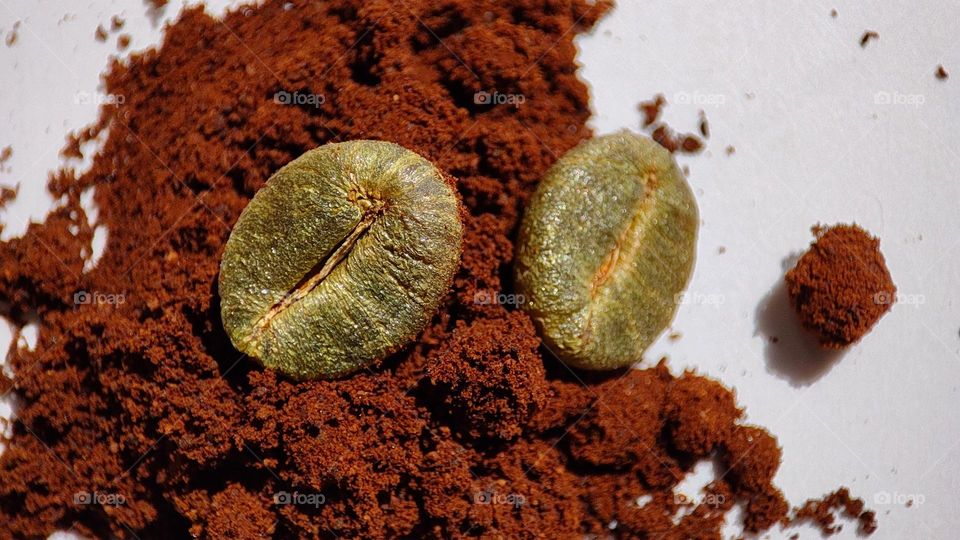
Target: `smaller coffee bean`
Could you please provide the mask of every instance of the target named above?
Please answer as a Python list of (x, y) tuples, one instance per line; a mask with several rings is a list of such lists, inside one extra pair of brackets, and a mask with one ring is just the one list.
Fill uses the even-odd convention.
[(585, 141), (559, 159), (540, 182), (526, 210), (520, 229), (516, 267), (516, 287), (526, 300), (523, 307), (536, 322), (547, 347), (568, 365), (582, 369), (608, 370), (631, 365), (640, 360), (643, 352), (671, 322), (677, 307), (677, 297), (686, 285), (693, 268), (699, 213), (692, 192), (671, 155), (653, 140), (626, 131)]
[(353, 141), (322, 146), (306, 153), (277, 171), (243, 210), (225, 246), (219, 278), (222, 324), (237, 349), (297, 380), (335, 377), (351, 373), (389, 355), (413, 339), (432, 317), (450, 286), (460, 258), (462, 235), (459, 200), (453, 187), (428, 160), (395, 144), (378, 141)]

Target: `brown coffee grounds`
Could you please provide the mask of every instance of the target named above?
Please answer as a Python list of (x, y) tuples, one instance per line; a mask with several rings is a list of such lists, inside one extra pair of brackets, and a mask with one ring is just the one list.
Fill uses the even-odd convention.
[[(690, 134), (677, 135), (668, 125), (659, 122), (660, 115), (667, 102), (662, 94), (658, 94), (652, 99), (638, 104), (638, 109), (643, 115), (642, 127), (646, 129), (652, 127), (651, 138), (672, 153), (679, 151), (685, 153), (696, 153), (703, 149), (703, 142), (696, 135)], [(700, 118), (699, 129), (704, 137), (709, 137), (709, 127), (704, 113), (700, 110)]]
[(856, 225), (836, 225), (831, 227), (815, 226), (813, 230), (816, 240), (785, 277), (788, 295), (804, 327), (818, 335), (822, 347), (842, 348), (860, 340), (891, 307), (896, 297), (896, 290), (879, 247), (879, 239), (873, 237)]
[(653, 100), (642, 102), (638, 105), (638, 109), (643, 113), (643, 120), (642, 127), (646, 128), (654, 124), (658, 121), (662, 111), (662, 109), (666, 104), (666, 100), (662, 94), (657, 94)]
[(651, 135), (652, 139), (672, 153), (680, 152), (685, 153), (696, 153), (703, 149), (703, 142), (696, 136), (692, 134), (676, 134), (671, 128), (664, 124), (658, 124), (654, 129)]
[(122, 29), (125, 24), (125, 20), (121, 17), (115, 14), (111, 19), (111, 31), (116, 32)]
[(806, 522), (814, 524), (824, 535), (832, 535), (841, 531), (843, 526), (837, 523), (837, 518), (841, 516), (858, 521), (858, 532), (862, 534), (871, 534), (876, 531), (877, 527), (875, 512), (864, 510), (864, 503), (861, 499), (852, 497), (847, 488), (842, 488), (819, 499), (812, 499), (807, 501), (800, 507), (794, 510), (788, 520), (789, 524), (794, 525)]
[(838, 15), (838, 11), (835, 9), (831, 9), (831, 10), (830, 14), (832, 18), (836, 18)]
[(6, 35), (5, 42), (6, 46), (10, 47), (14, 45), (18, 40), (19, 35), (18, 33), (21, 21), (15, 22), (11, 31)]
[(427, 370), (431, 386), (426, 392), (439, 398), (436, 411), (448, 410), (451, 414), (451, 423), (462, 426), (462, 431), (471, 437), (512, 439), (520, 435), (532, 416), (543, 407), (547, 394), (547, 384), (542, 363), (537, 350), (540, 344), (530, 320), (523, 312), (517, 311), (508, 315), (505, 319), (491, 320), (480, 319), (468, 326), (461, 321), (448, 341), (439, 347)]
[[(4, 186), (0, 186), (0, 209), (4, 208), (7, 204), (15, 199), (17, 195), (19, 190), (19, 186), (13, 187)], [(2, 227), (1, 223), (0, 227)]]
[(949, 74), (945, 69), (943, 65), (938, 65), (935, 73), (935, 77), (940, 80), (946, 80), (949, 78)]
[[(0, 538), (44, 537), (58, 528), (91, 537), (150, 538), (274, 538), (647, 537), (667, 539), (718, 538), (727, 512), (740, 502), (747, 531), (765, 530), (787, 516), (787, 502), (770, 482), (781, 457), (774, 438), (760, 429), (744, 425), (731, 390), (690, 372), (674, 377), (665, 366), (599, 375), (573, 373), (553, 359), (517, 306), (477, 300), (491, 291), (509, 291), (514, 237), (522, 208), (537, 180), (558, 156), (588, 136), (588, 91), (576, 74), (574, 35), (591, 27), (610, 5), (572, 0), (518, 2), (343, 0), (322, 3), (272, 1), (211, 18), (200, 7), (186, 10), (167, 28), (162, 46), (113, 63), (105, 78), (106, 92), (126, 99), (103, 109), (100, 122), (76, 135), (65, 152), (80, 155), (81, 143), (110, 130), (89, 172), (61, 171), (50, 180), (49, 191), (67, 202), (20, 238), (0, 244), (0, 298), (4, 314), (21, 325), (35, 313), (41, 325), (35, 350), (14, 347), (8, 358), (16, 378), (0, 377), (0, 392), (14, 392), (20, 407), (0, 463)], [(319, 144), (358, 138), (388, 139), (420, 152), (456, 178), (466, 210), (463, 263), (444, 306), (414, 344), (368, 371), (341, 380), (294, 383), (238, 354), (221, 328), (216, 280), (222, 248), (242, 208), (277, 168)], [(718, 458), (727, 470), (693, 503), (675, 496), (674, 489), (699, 460)], [(92, 232), (78, 200), (90, 186), (109, 237), (99, 263), (85, 274)], [(475, 94), (492, 91), (526, 98), (520, 106), (477, 104)], [(276, 97), (281, 92), (314, 97), (298, 107)]]
[(879, 39), (879, 33), (872, 31), (865, 31), (861, 38), (860, 43), (861, 48), (865, 48), (868, 43), (873, 39)]
[(117, 48), (121, 51), (125, 50), (129, 47), (131, 40), (131, 36), (127, 34), (121, 34), (117, 40)]
[(736, 152), (736, 148), (731, 145), (726, 147), (725, 151), (726, 155), (730, 156), (732, 155)]
[(106, 30), (102, 25), (98, 25), (95, 31), (94, 37), (97, 41), (101, 42), (105, 42), (108, 38), (108, 34)]
[(0, 171), (4, 171), (5, 169), (4, 165), (12, 158), (13, 154), (13, 147), (8, 145), (0, 150)]

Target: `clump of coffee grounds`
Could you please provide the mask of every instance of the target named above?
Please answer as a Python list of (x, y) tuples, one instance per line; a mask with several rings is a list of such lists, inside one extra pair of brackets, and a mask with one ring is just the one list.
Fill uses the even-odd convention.
[(949, 74), (946, 70), (943, 65), (938, 65), (935, 71), (935, 77), (940, 80), (946, 80), (949, 78)]
[(680, 152), (690, 154), (700, 152), (703, 148), (703, 141), (695, 135), (691, 134), (678, 134), (665, 124), (658, 124), (654, 129), (651, 135), (652, 139), (672, 153)]
[[(19, 190), (19, 186), (14, 187), (4, 186), (0, 185), (0, 209), (3, 209), (9, 203), (15, 199), (17, 195)], [(0, 223), (0, 230), (2, 230), (2, 223)]]
[(837, 523), (837, 518), (841, 516), (856, 520), (859, 534), (871, 534), (877, 530), (876, 516), (875, 512), (864, 509), (864, 501), (858, 498), (852, 497), (848, 489), (842, 488), (819, 499), (808, 500), (800, 507), (794, 510), (787, 522), (794, 525), (806, 522), (811, 523), (817, 527), (823, 535), (832, 535), (842, 531), (843, 525)]
[[(33, 313), (41, 324), (35, 349), (14, 348), (8, 356), (15, 378), (0, 377), (0, 393), (13, 392), (20, 406), (0, 463), (0, 537), (43, 537), (60, 528), (91, 537), (146, 538), (334, 538), (581, 537), (719, 538), (725, 515), (737, 502), (745, 506), (745, 529), (763, 531), (787, 516), (787, 504), (771, 480), (780, 462), (779, 448), (770, 433), (744, 424), (730, 389), (690, 372), (674, 377), (665, 365), (598, 376), (573, 373), (548, 356), (528, 319), (512, 306), (475, 301), (479, 292), (508, 290), (518, 218), (538, 179), (557, 157), (588, 136), (588, 91), (576, 74), (574, 36), (594, 25), (609, 5), (577, 0), (502, 3), (465, 0), (397, 3), (391, 0), (283, 1), (229, 11), (221, 21), (191, 7), (167, 28), (162, 46), (113, 63), (105, 78), (105, 92), (126, 98), (103, 108), (99, 122), (76, 137), (87, 142), (109, 128), (105, 144), (86, 173), (63, 170), (52, 177), (48, 190), (66, 203), (19, 239), (0, 244), (0, 297), (5, 315), (21, 324)], [(466, 209), (463, 264), (444, 306), (413, 344), (372, 370), (334, 381), (291, 382), (236, 352), (221, 326), (216, 286), (219, 261), (232, 225), (252, 196), (279, 167), (319, 144), (361, 138), (388, 139), (421, 153), (455, 178)], [(716, 456), (731, 470), (709, 486), (711, 505), (679, 502), (672, 492), (697, 462)], [(110, 232), (97, 266), (84, 273), (93, 231), (78, 199), (93, 187), (100, 221)], [(476, 105), (474, 94), (492, 90), (526, 97), (521, 106)], [(280, 92), (324, 96), (300, 107), (274, 97)]]
[(896, 298), (896, 289), (879, 248), (880, 241), (856, 225), (840, 225), (829, 227), (816, 226), (812, 229), (816, 240), (785, 276), (787, 292), (803, 326), (817, 335), (822, 346), (837, 349), (845, 347), (860, 340), (891, 307)]
[(642, 127), (645, 128), (650, 127), (658, 121), (662, 111), (662, 109), (666, 104), (666, 100), (662, 94), (657, 94), (654, 98), (648, 101), (641, 102), (638, 106), (638, 109), (643, 113), (643, 120)]
[(431, 358), (427, 372), (432, 386), (427, 392), (440, 398), (436, 411), (448, 410), (453, 414), (452, 423), (462, 425), (461, 432), (475, 438), (491, 438), (512, 439), (520, 435), (532, 416), (543, 407), (546, 400), (547, 386), (543, 364), (537, 352), (540, 342), (536, 337), (532, 322), (523, 312), (515, 311), (503, 318), (493, 319), (479, 319), (468, 325), (461, 320), (450, 338), (437, 349), (435, 357)]
[[(659, 121), (663, 108), (667, 105), (667, 101), (662, 94), (657, 94), (652, 100), (642, 102), (637, 106), (643, 115), (642, 127), (651, 131), (651, 138), (670, 152), (674, 153), (679, 152), (691, 154), (701, 151), (704, 147), (703, 140), (691, 133), (678, 134), (667, 125)], [(705, 115), (701, 110), (699, 128), (704, 137), (709, 137), (709, 128)]]
[(865, 48), (870, 41), (875, 39), (879, 40), (880, 36), (878, 32), (870, 30), (865, 31), (860, 40), (860, 47)]

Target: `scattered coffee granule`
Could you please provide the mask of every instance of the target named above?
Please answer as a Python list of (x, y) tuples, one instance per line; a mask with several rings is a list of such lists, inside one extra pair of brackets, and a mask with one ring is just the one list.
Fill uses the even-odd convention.
[(864, 510), (865, 503), (862, 499), (852, 497), (847, 488), (841, 488), (836, 491), (827, 495), (820, 499), (813, 499), (806, 501), (803, 505), (792, 512), (786, 523), (791, 526), (803, 523), (810, 523), (817, 527), (823, 535), (832, 535), (837, 533), (842, 529), (842, 525), (835, 522), (841, 516), (858, 521), (858, 533), (869, 535), (877, 530), (876, 515), (874, 511)]
[(125, 50), (129, 47), (131, 40), (131, 36), (128, 34), (123, 34), (118, 37), (117, 44), (117, 48), (121, 51)]
[(842, 348), (860, 340), (891, 307), (896, 297), (896, 289), (879, 248), (879, 241), (858, 226), (841, 224), (830, 227), (815, 226), (812, 230), (817, 239), (785, 277), (788, 294), (803, 326), (817, 335), (822, 346), (829, 348)]
[(642, 102), (638, 105), (638, 109), (643, 113), (643, 122), (642, 127), (646, 128), (654, 124), (658, 121), (663, 108), (667, 102), (662, 94), (657, 94), (653, 100)]
[(949, 78), (949, 74), (945, 69), (943, 65), (938, 65), (935, 73), (935, 77), (940, 80), (945, 80)]
[[(4, 186), (0, 186), (0, 209), (2, 209), (17, 197), (19, 190), (19, 184), (14, 187)], [(4, 224), (0, 223), (0, 229), (1, 231)]]
[(725, 152), (727, 156), (731, 156), (736, 152), (736, 148), (732, 145), (728, 145), (725, 150)]
[[(610, 4), (571, 0), (511, 4), (457, 0), (442, 3), (382, 0), (298, 3), (270, 0), (213, 18), (200, 7), (188, 8), (166, 29), (161, 46), (113, 64), (104, 78), (105, 92), (126, 98), (101, 110), (99, 123), (75, 135), (78, 143), (106, 137), (88, 172), (64, 170), (54, 174), (47, 188), (66, 203), (20, 238), (0, 243), (0, 310), (20, 325), (33, 312), (41, 325), (35, 350), (14, 347), (7, 358), (15, 379), (0, 373), (0, 392), (12, 391), (20, 406), (0, 461), (0, 537), (45, 537), (60, 528), (94, 538), (296, 538), (603, 537), (718, 538), (732, 504), (744, 503), (744, 528), (762, 532), (788, 515), (787, 503), (770, 480), (780, 455), (770, 434), (743, 425), (732, 391), (692, 372), (674, 376), (663, 361), (654, 368), (601, 374), (573, 373), (552, 358), (526, 317), (512, 306), (476, 302), (478, 292), (507, 288), (519, 216), (538, 180), (556, 158), (590, 135), (588, 89), (577, 77), (575, 35), (592, 27)], [(216, 280), (224, 243), (244, 206), (277, 168), (320, 144), (361, 138), (386, 139), (418, 151), (454, 178), (465, 207), (462, 266), (442, 307), (415, 342), (374, 368), (343, 379), (295, 383), (237, 353), (222, 328)], [(706, 491), (722, 504), (680, 505), (673, 492), (697, 462), (718, 456), (730, 470)], [(84, 273), (92, 232), (78, 200), (89, 187), (111, 238), (96, 266)], [(479, 107), (473, 94), (488, 88), (536, 97), (536, 107)], [(273, 99), (279, 91), (324, 95), (320, 106), (299, 107)], [(123, 504), (80, 504), (91, 494)]]
[(9, 145), (0, 150), (0, 165), (4, 164), (12, 157), (13, 153), (13, 149), (11, 145)]
[(669, 340), (674, 342), (679, 341), (682, 337), (682, 333), (681, 333), (677, 331), (673, 331), (668, 334), (668, 338)]
[(717, 251), (719, 255), (722, 255), (726, 253), (727, 249), (725, 246), (720, 246)]
[(651, 138), (670, 152), (674, 153), (680, 148), (680, 142), (670, 128), (666, 125), (660, 124), (652, 131)]
[(118, 15), (114, 15), (111, 19), (111, 31), (115, 32), (120, 30), (124, 27), (125, 23), (124, 19)]
[(832, 18), (836, 18), (838, 15), (838, 11), (835, 9), (831, 9), (831, 10), (830, 14)]
[[(639, 103), (638, 108), (644, 115), (642, 128), (654, 127), (650, 137), (673, 154), (679, 151), (683, 153), (696, 153), (703, 149), (703, 142), (694, 134), (677, 134), (666, 124), (658, 123), (663, 108), (667, 103), (662, 94), (657, 94), (652, 100)], [(709, 127), (704, 113), (700, 110), (700, 121), (699, 128), (704, 137), (709, 137)]]
[(9, 47), (14, 45), (17, 41), (19, 36), (18, 31), (22, 21), (15, 22), (11, 31), (7, 35), (5, 39), (5, 44)]
[(691, 134), (687, 134), (683, 136), (681, 143), (681, 151), (685, 153), (697, 153), (703, 149), (703, 143), (701, 139)]
[(95, 31), (95, 39), (101, 42), (105, 42), (109, 36), (107, 32), (102, 25), (98, 25)]
[(861, 48), (865, 48), (869, 41), (873, 39), (879, 39), (879, 34), (874, 31), (865, 31), (861, 38), (860, 43)]
[(699, 138), (692, 134), (677, 134), (670, 128), (664, 124), (658, 124), (650, 136), (659, 144), (672, 153), (680, 152), (685, 153), (696, 153), (702, 150), (704, 144)]

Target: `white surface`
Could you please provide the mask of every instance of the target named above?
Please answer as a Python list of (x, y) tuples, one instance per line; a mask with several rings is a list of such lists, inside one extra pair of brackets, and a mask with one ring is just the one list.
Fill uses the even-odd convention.
[[(690, 292), (695, 301), (682, 307), (673, 327), (684, 335), (677, 343), (662, 339), (650, 352), (651, 360), (668, 353), (673, 369), (696, 368), (735, 387), (751, 421), (777, 434), (785, 454), (777, 481), (794, 505), (845, 484), (879, 513), (880, 527), (874, 538), (954, 538), (959, 522), (955, 487), (960, 481), (960, 418), (956, 413), (960, 377), (960, 307), (952, 302), (959, 287), (960, 229), (957, 134), (960, 122), (960, 3), (929, 0), (902, 5), (897, 2), (681, 2), (624, 0), (591, 36), (580, 39), (582, 74), (591, 83), (598, 132), (640, 127), (636, 104), (661, 91), (669, 101), (664, 118), (680, 131), (696, 131), (698, 110), (705, 110), (713, 134), (703, 154), (679, 159), (689, 165), (703, 220), (698, 263)], [(79, 2), (68, 7), (56, 1), (0, 0), (0, 34), (4, 39), (16, 20), (23, 20), (15, 46), (0, 45), (0, 148), (12, 143), (15, 153), (0, 176), (0, 184), (21, 184), (20, 197), (0, 218), (8, 226), (3, 238), (22, 233), (28, 219), (42, 220), (50, 204), (44, 190), (47, 171), (57, 168), (65, 134), (94, 120), (97, 108), (80, 97), (93, 95), (109, 55), (116, 54), (116, 33), (105, 44), (93, 41), (94, 28), (121, 13), (138, 49), (160, 38), (141, 0)], [(811, 366), (802, 360), (813, 353), (776, 288), (782, 277), (784, 261), (809, 245), (811, 224), (856, 221), (882, 238), (882, 246), (902, 299), (865, 340), (838, 359), (820, 359), (821, 370), (787, 376), (783, 366)], [(866, 29), (879, 31), (880, 38), (861, 49), (859, 39)], [(941, 62), (954, 76), (948, 81), (935, 80), (932, 72)], [(840, 537), (853, 539), (855, 526), (847, 525)], [(726, 145), (736, 146), (735, 155), (725, 155)], [(768, 344), (769, 334), (781, 338), (777, 345)], [(212, 2), (214, 13), (226, 2)], [(165, 13), (176, 14), (177, 1)]]

